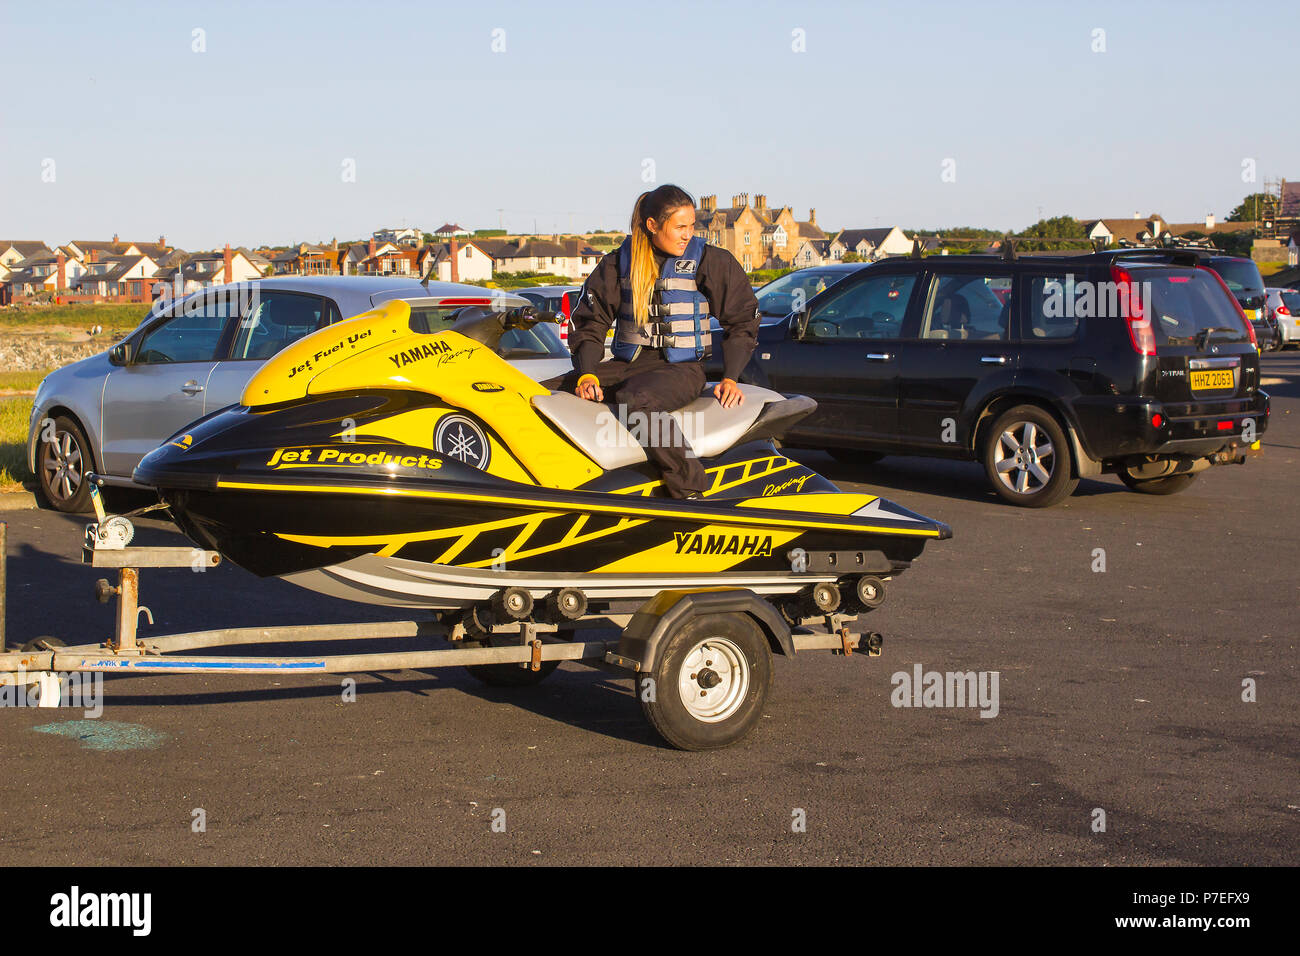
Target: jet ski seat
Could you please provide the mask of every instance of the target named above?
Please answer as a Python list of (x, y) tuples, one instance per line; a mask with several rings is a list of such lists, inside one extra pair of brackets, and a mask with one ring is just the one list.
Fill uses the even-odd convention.
[[(724, 409), (713, 395), (714, 384), (708, 384), (699, 398), (684, 407), (670, 413), (699, 458), (710, 458), (721, 454), (754, 429), (760, 418), (789, 423), (810, 413), (817, 405), (803, 395), (788, 399), (776, 391), (752, 385), (739, 384), (745, 400), (740, 406)], [(585, 400), (570, 393), (558, 391), (532, 397), (532, 405), (577, 447), (606, 471), (628, 466), (648, 460), (644, 448), (609, 405)], [(649, 423), (638, 428), (636, 422), (629, 422), (639, 432), (655, 427)]]

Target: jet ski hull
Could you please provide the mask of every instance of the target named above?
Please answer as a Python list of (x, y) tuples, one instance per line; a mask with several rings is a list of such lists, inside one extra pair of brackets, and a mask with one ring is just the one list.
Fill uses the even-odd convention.
[[(558, 588), (576, 587), (595, 600), (650, 596), (669, 587), (745, 587), (773, 596), (851, 575), (888, 575), (907, 567), (930, 539), (949, 537), (948, 527), (869, 494), (847, 493), (757, 436), (702, 462), (711, 482), (703, 500), (666, 499), (656, 469), (645, 460), (603, 469), (592, 446), (568, 439), (534, 410), (530, 399), (550, 394), (456, 332), (410, 338), (392, 304), (374, 317), (319, 332), (269, 362), (245, 391), (244, 403), (209, 415), (143, 458), (134, 479), (158, 490), (180, 528), (198, 543), (260, 576), (279, 576), (305, 587), (363, 602), (408, 607), (451, 608), (473, 606), (512, 584), (541, 597)], [(382, 386), (357, 386), (345, 374), (351, 362), (362, 383), (388, 376)], [(410, 364), (429, 380), (425, 387), (414, 388)], [(365, 345), (374, 336), (386, 337), (382, 346)]]

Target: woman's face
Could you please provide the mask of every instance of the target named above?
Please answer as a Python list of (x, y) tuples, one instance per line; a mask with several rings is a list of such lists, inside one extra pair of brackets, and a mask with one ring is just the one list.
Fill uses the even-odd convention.
[(650, 216), (646, 222), (653, 244), (665, 254), (679, 256), (683, 254), (695, 231), (695, 211), (692, 206), (684, 205), (671, 212), (662, 223)]

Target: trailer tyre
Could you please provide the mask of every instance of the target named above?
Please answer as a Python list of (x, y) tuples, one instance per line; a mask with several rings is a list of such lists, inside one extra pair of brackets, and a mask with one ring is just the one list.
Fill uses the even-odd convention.
[(665, 640), (651, 673), (639, 675), (636, 688), (645, 715), (657, 732), (671, 745), (682, 750), (697, 751), (721, 748), (738, 742), (753, 730), (760, 717), (773, 677), (772, 656), (766, 636), (750, 616), (740, 613), (717, 613), (692, 618)]

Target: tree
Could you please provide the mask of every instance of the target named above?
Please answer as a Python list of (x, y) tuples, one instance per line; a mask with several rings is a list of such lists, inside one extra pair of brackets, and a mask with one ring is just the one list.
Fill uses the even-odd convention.
[(1231, 211), (1226, 218), (1226, 221), (1238, 222), (1257, 221), (1262, 219), (1264, 213), (1273, 199), (1268, 193), (1254, 193), (1245, 197), (1242, 202)]
[[(1043, 251), (1076, 248), (1085, 249), (1090, 247), (1083, 224), (1069, 216), (1059, 216), (1040, 220), (1020, 232), (1014, 239), (1018, 251)], [(1078, 240), (1065, 242), (1055, 241), (1033, 241), (1037, 238), (1044, 240)]]

